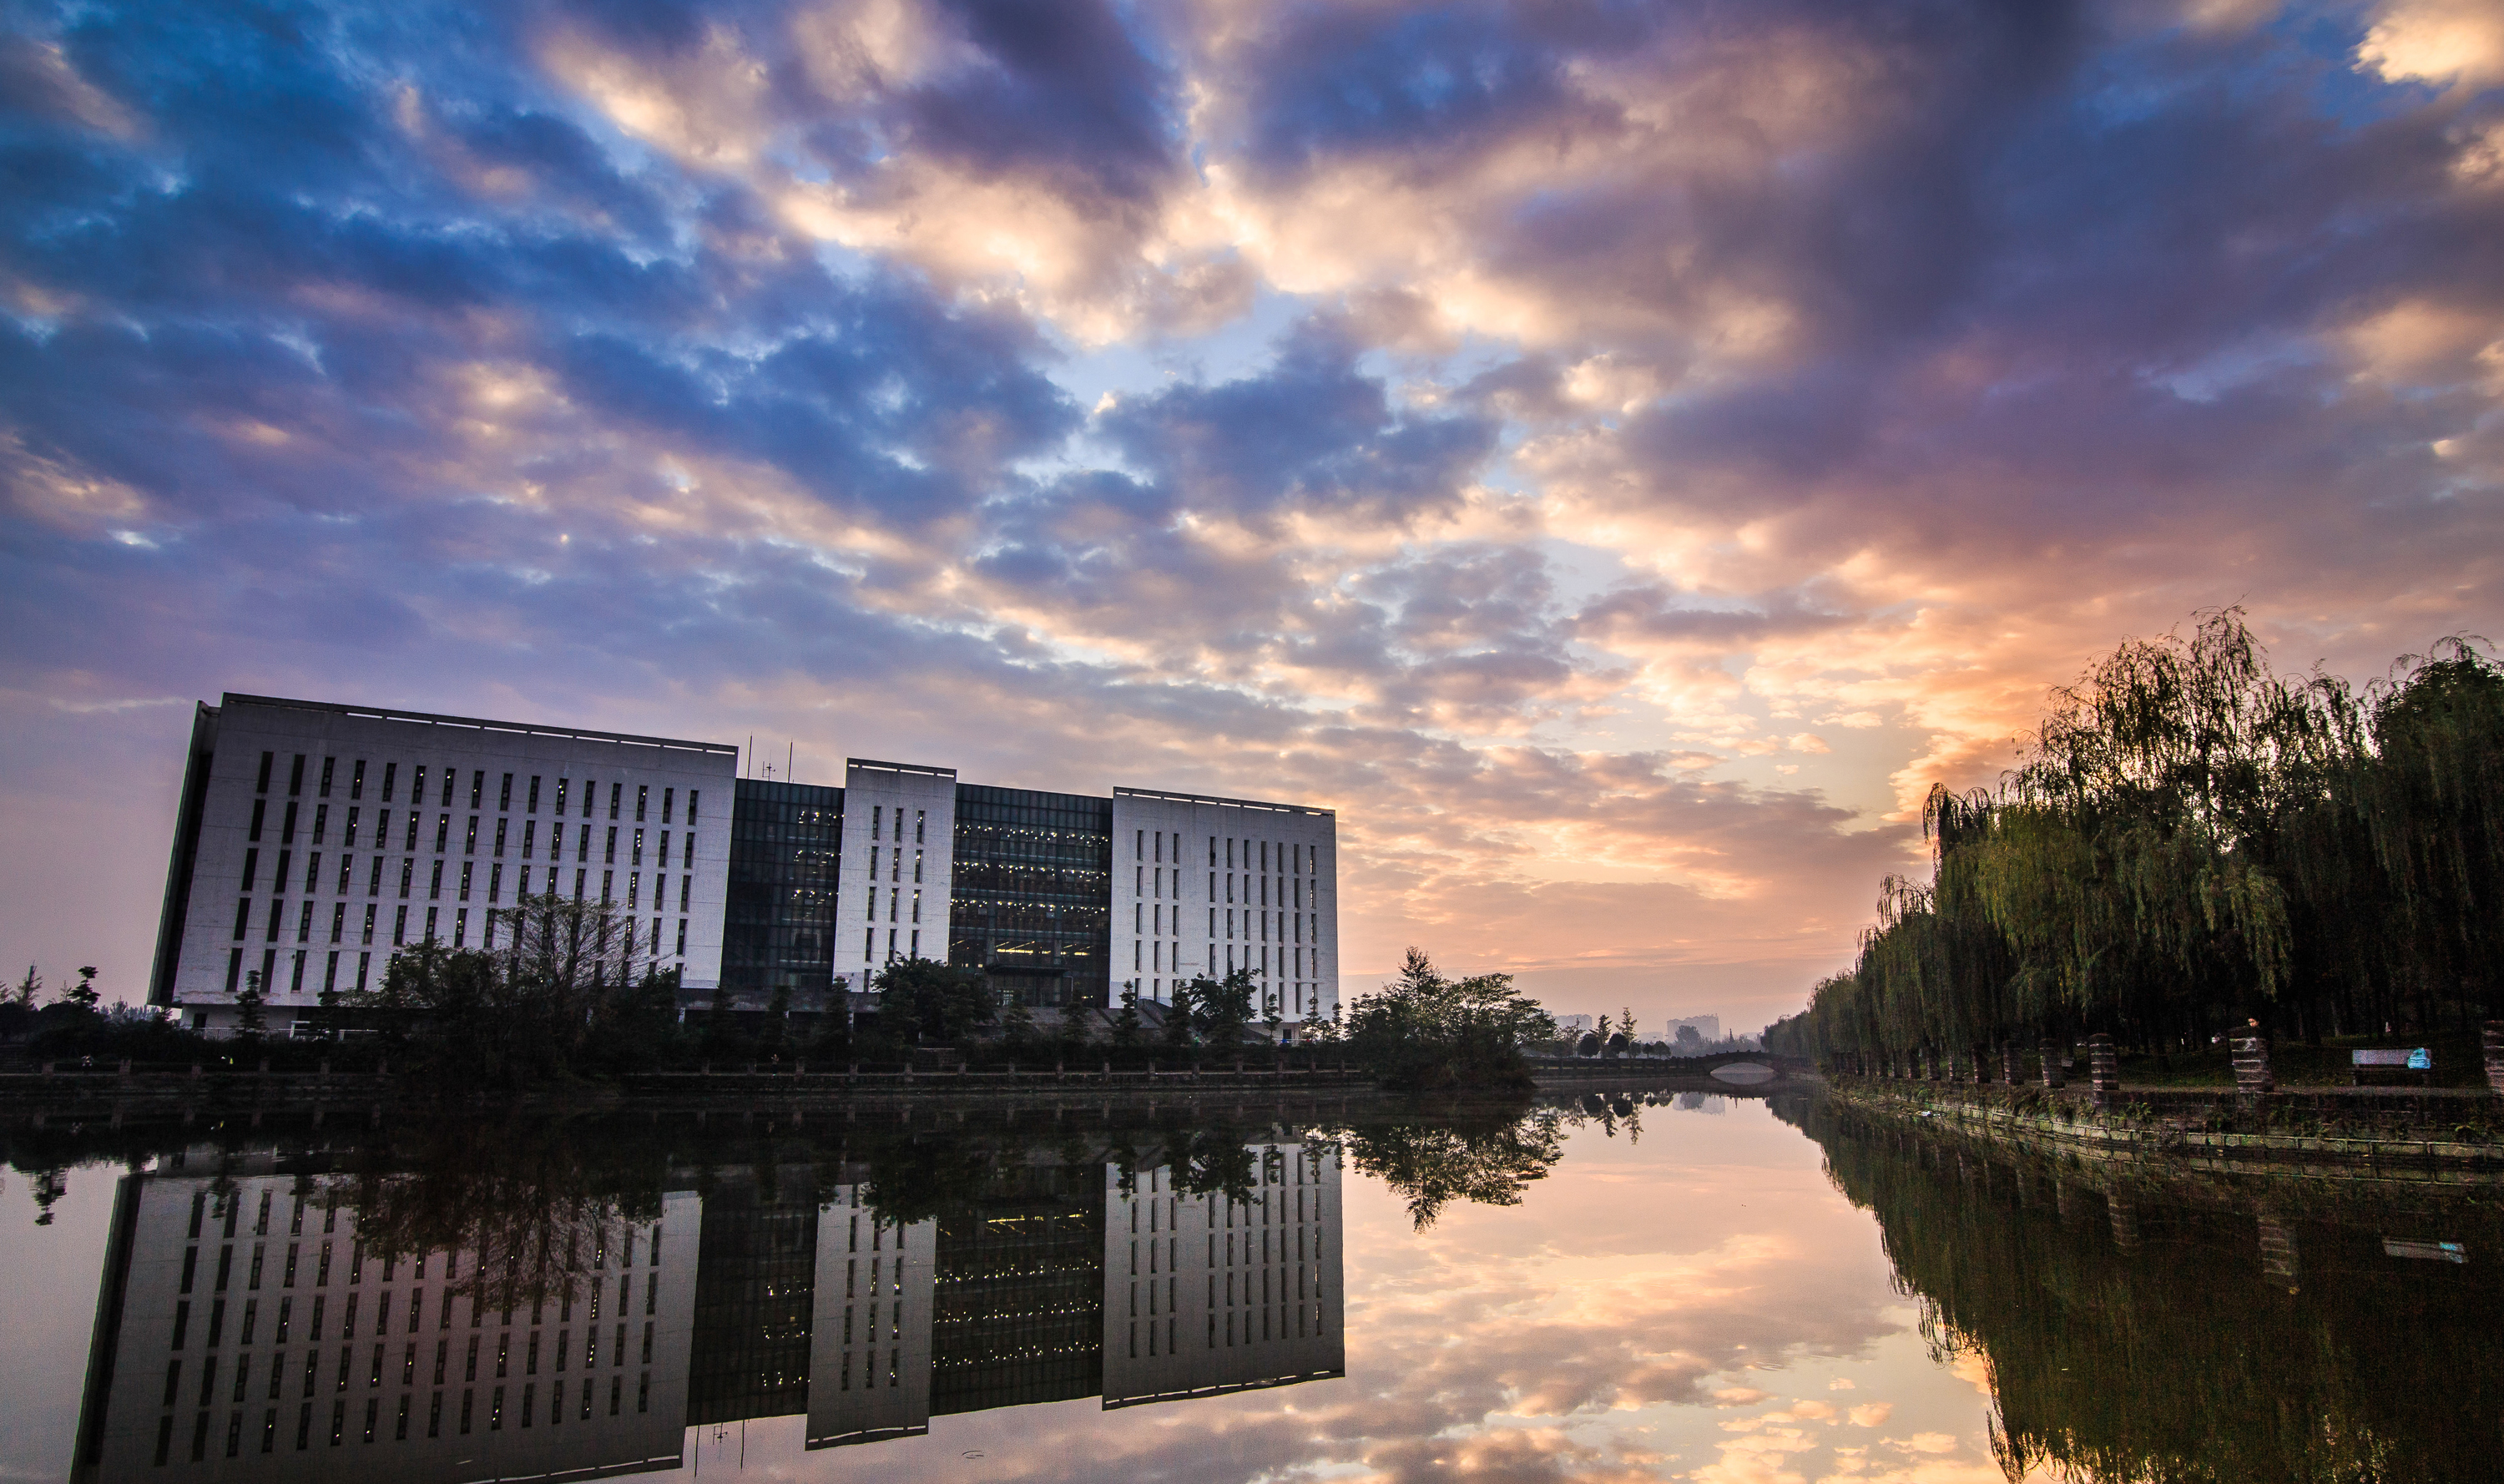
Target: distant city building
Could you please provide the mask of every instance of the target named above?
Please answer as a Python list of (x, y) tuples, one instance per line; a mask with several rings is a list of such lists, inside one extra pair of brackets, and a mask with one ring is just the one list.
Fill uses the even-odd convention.
[(1682, 1028), (1693, 1027), (1702, 1041), (1711, 1043), (1722, 1040), (1721, 1021), (1717, 1015), (1674, 1018), (1667, 1022), (1666, 1036), (1672, 1040), (1677, 1039)]
[(886, 962), (920, 955), (981, 971), (1005, 1004), (1111, 1006), (1125, 984), (1150, 1003), (1170, 1003), (1178, 983), (1248, 967), (1263, 986), (1255, 1016), (1293, 1021), (1338, 1010), (1336, 814), (1325, 809), (1120, 787), (1108, 798), (960, 783), (950, 768), (852, 759), (843, 788), (739, 777), (735, 745), (228, 694), (196, 712), (150, 996), (213, 1033), (235, 1028), (239, 995), (258, 983), (271, 1033), (283, 1034), (327, 997), (375, 987), (394, 949), (432, 938), (452, 947), (495, 947), (495, 913), (524, 894), (550, 891), (616, 905), (636, 923), (639, 950), (678, 973), (683, 1003), (728, 989), (737, 1008), (761, 1011), (781, 992), (799, 1010), (834, 1009), (836, 983), (860, 995)]
[(1582, 1014), (1553, 1016), (1561, 1035), (1571, 1038), (1592, 1032), (1595, 1028), (1595, 1019), (1593, 1016)]

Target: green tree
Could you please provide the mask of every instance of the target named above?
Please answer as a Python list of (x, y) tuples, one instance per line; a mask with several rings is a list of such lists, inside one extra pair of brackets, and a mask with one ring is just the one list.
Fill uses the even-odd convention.
[(1349, 1010), (1346, 1038), (1352, 1054), (1388, 1086), (1411, 1089), (1465, 1087), (1527, 1087), (1531, 1082), (1523, 1048), (1557, 1036), (1553, 1020), (1539, 1003), (1513, 989), (1510, 976), (1492, 973), (1452, 982), (1440, 975), (1422, 949), (1409, 948), (1400, 977), (1377, 993), (1360, 997)]
[(1191, 981), (1188, 989), (1194, 1030), (1204, 1045), (1231, 1056), (1239, 1052), (1246, 1027), (1250, 1024), (1259, 988), (1256, 977), (1249, 968), (1239, 967), (1229, 972), (1222, 980), (1201, 976)]
[(769, 1053), (779, 1054), (786, 1040), (792, 1000), (789, 985), (785, 983), (778, 983), (769, 1000), (764, 1046)]
[(1021, 996), (1012, 996), (1001, 1017), (1003, 1040), (1011, 1057), (1033, 1055), (1038, 1044), (1038, 1027), (1034, 1017)]
[(675, 975), (658, 969), (638, 947), (634, 921), (616, 906), (549, 895), (524, 898), (495, 915), (502, 949), (450, 949), (432, 937), (393, 954), (379, 990), (363, 998), (362, 1008), (378, 1017), (396, 1037), (407, 1041), (446, 1086), (522, 1087), (598, 1059), (593, 1044), (650, 1038), (655, 1018), (674, 1015)]
[(261, 972), (256, 970), (246, 972), (244, 989), (237, 997), (239, 1034), (247, 1038), (259, 1038), (266, 1028)]
[(1094, 1022), (1093, 1009), (1073, 993), (1063, 1006), (1061, 1020), (1061, 1041), (1073, 1052), (1082, 1049), (1088, 1041)]
[(1135, 1049), (1143, 1040), (1143, 1023), (1137, 1005), (1138, 995), (1136, 982), (1125, 982), (1120, 997), (1119, 1007), (1113, 1018), (1109, 1043), (1118, 1050), (1128, 1051)]
[(100, 995), (93, 985), (93, 981), (98, 971), (95, 966), (82, 966), (78, 971), (80, 979), (78, 984), (65, 991), (62, 996), (63, 1001), (87, 1010), (94, 1010), (99, 1003)]
[(1170, 997), (1165, 1008), (1161, 1038), (1165, 1049), (1177, 1054), (1186, 1054), (1196, 1043), (1197, 1026), (1194, 1006), (1194, 986), (1205, 980), (1188, 982), (1177, 980), (1172, 982)]
[(43, 986), (43, 981), (34, 964), (30, 963), (23, 979), (12, 987), (12, 997), (17, 1005), (29, 1009), (33, 1008)]
[(1000, 1007), (979, 971), (956, 968), (929, 959), (916, 957), (892, 960), (880, 971), (875, 982), (881, 1002), (881, 1030), (908, 1045), (922, 1041), (953, 1046), (995, 1018)]
[(2238, 610), (2201, 613), (2190, 633), (2126, 641), (2052, 697), (2016, 768), (1992, 791), (1932, 790), (1923, 811), (1934, 866), (1927, 883), (1888, 877), (1854, 968), (1815, 986), (1807, 1010), (1767, 1028), (1770, 1052), (1895, 1059), (1920, 1051), (1969, 1055), (1997, 1041), (2104, 1031), (2143, 1047), (2205, 1046), (2210, 1033), (2254, 1018), (2282, 1035), (2453, 1027), (2504, 1011), (2504, 671), (2477, 640), (2451, 638), (2358, 696), (2335, 676), (2276, 673)]

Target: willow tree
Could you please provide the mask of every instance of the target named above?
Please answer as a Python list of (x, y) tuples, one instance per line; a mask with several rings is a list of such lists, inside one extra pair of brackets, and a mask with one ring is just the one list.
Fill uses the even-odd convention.
[(2016, 767), (1995, 789), (1959, 794), (1934, 786), (1923, 810), (1934, 869), (1928, 885), (1890, 877), (1852, 974), (1818, 986), (1810, 1017), (1782, 1028), (1783, 1050), (1901, 1052), (2093, 1028), (2162, 1046), (2250, 1017), (2307, 1034), (2495, 1008), (2504, 886), (2504, 673), (2475, 642), (2456, 639), (2403, 665), (2362, 700), (2334, 675), (2275, 673), (2237, 609), (2200, 614), (2192, 633), (2126, 642), (2058, 690)]

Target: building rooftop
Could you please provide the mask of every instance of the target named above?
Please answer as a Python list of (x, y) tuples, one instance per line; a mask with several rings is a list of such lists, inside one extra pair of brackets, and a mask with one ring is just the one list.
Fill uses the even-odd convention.
[(589, 729), (551, 726), (418, 712), (386, 707), (374, 707), (232, 693), (224, 694), (221, 705), (239, 704), (330, 713), (352, 717), (527, 736), (544, 736), (734, 756), (740, 751), (736, 744), (614, 733)]

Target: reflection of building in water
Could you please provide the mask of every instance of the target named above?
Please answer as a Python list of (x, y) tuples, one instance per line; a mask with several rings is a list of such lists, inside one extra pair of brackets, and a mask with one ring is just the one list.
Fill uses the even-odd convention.
[(987, 1183), (972, 1199), (956, 1202), (940, 1218), (935, 1246), (932, 1412), (946, 1414), (1087, 1397), (1101, 1390), (1104, 1201), (1100, 1165), (1013, 1165)]
[(900, 1225), (862, 1205), (858, 1184), (842, 1184), (823, 1193), (817, 1217), (815, 1329), (811, 1337), (807, 1446), (814, 1449), (926, 1432), (930, 1413), (932, 1292), (936, 1221)]
[(1162, 1163), (1123, 1177), (1103, 1164), (1014, 1163), (948, 1201), (941, 1216), (902, 1225), (863, 1203), (857, 1166), (823, 1187), (810, 1168), (767, 1169), (664, 1196), (658, 1221), (552, 1227), (561, 1281), (541, 1302), (473, 1300), (480, 1258), (472, 1248), (382, 1259), (358, 1227), (358, 1212), (306, 1178), (229, 1161), (217, 1178), (166, 1172), (126, 1177), (118, 1197), (77, 1460), (83, 1482), (168, 1475), (324, 1477), (350, 1467), (410, 1482), (593, 1476), (678, 1467), (682, 1427), (805, 1412), (812, 1449), (927, 1432), (930, 1416), (1102, 1395), (1108, 1408), (1341, 1375), (1338, 1156), (1288, 1142), (1254, 1147), (1246, 1198), (1183, 1193)]
[(746, 1173), (723, 1175), (703, 1199), (685, 1421), (691, 1426), (788, 1414), (806, 1409), (809, 1380), (817, 1216), (808, 1169), (770, 1172), (779, 1177), (769, 1184)]
[(1142, 1168), (1128, 1192), (1108, 1168), (1102, 1393), (1108, 1407), (1282, 1384), (1344, 1374), (1339, 1286), (1340, 1272), (1339, 1166), (1337, 1153), (1284, 1142), (1258, 1148), (1257, 1180), (1247, 1199), (1177, 1193), (1169, 1167)]
[(74, 1474), (83, 1480), (191, 1477), (317, 1478), (352, 1469), (372, 1480), (439, 1480), (608, 1475), (678, 1466), (696, 1267), (697, 1202), (690, 1192), (665, 1196), (658, 1220), (555, 1227), (550, 1252), (564, 1252), (558, 1282), (542, 1301), (479, 1299), (476, 1251), (457, 1248), (384, 1259), (361, 1241), (356, 1213), (303, 1178), (277, 1173), (266, 1159), (210, 1177), (164, 1173), (125, 1176), (117, 1196)]

